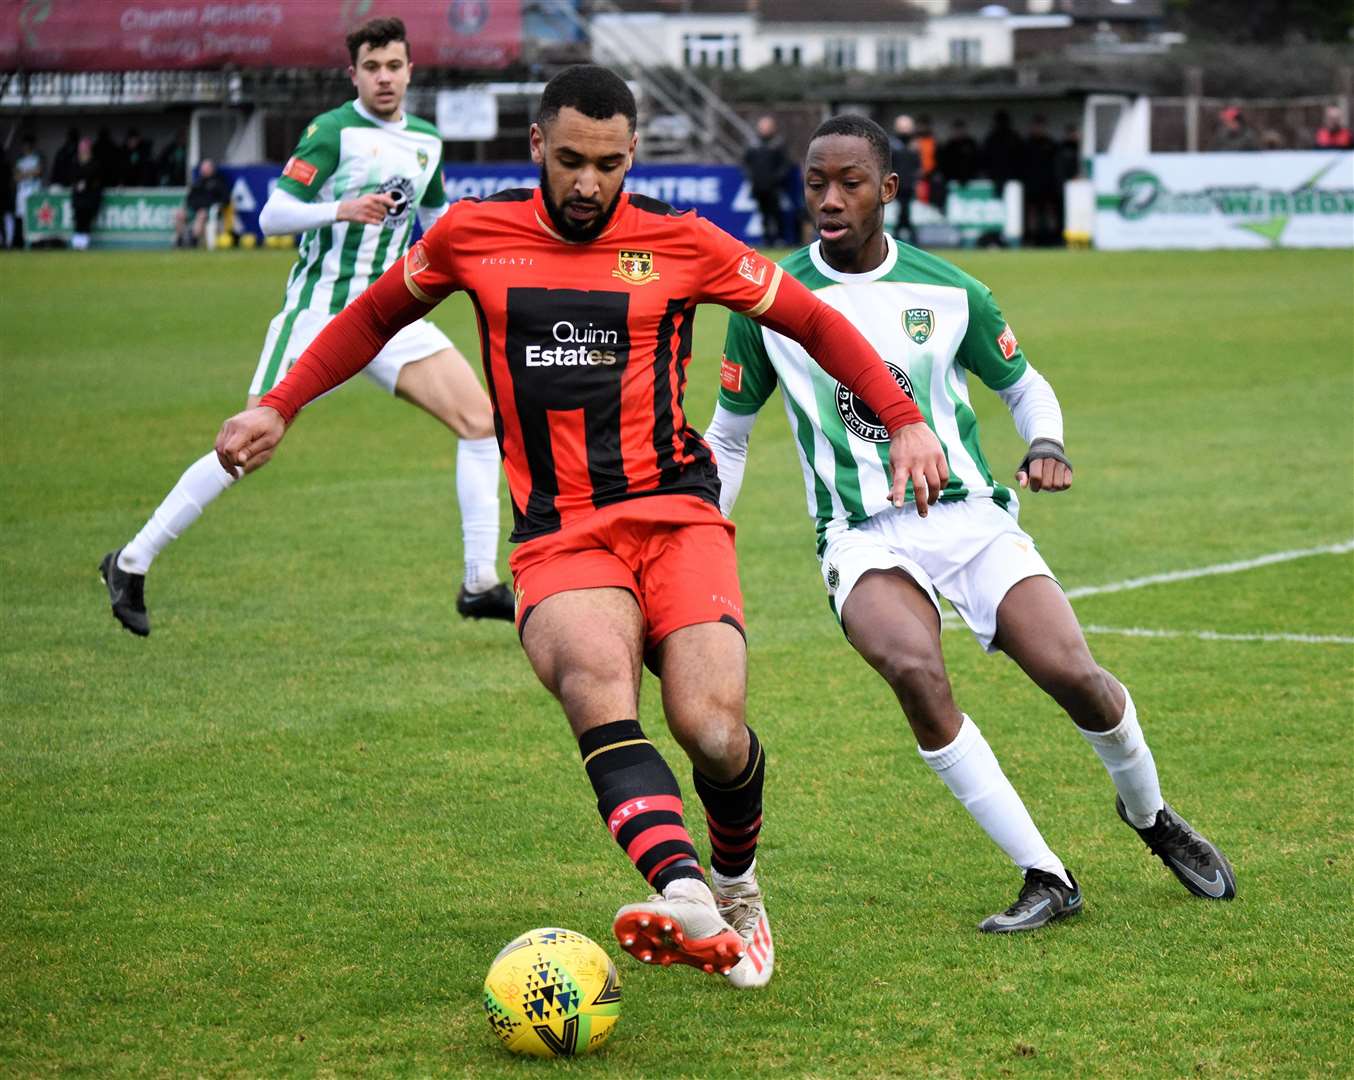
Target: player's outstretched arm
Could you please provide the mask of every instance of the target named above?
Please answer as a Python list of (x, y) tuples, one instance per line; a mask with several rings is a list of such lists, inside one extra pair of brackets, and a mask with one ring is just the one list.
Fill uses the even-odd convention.
[(227, 471), (238, 475), (237, 470), (248, 470), (251, 464), (260, 464), (268, 458), (286, 433), (286, 423), (278, 412), (271, 407), (259, 406), (240, 412), (225, 421), (216, 439), (215, 448), (219, 461)]

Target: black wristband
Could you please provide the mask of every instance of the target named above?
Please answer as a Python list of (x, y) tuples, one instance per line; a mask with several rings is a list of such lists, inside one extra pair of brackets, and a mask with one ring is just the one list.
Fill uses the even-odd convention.
[(1072, 464), (1065, 455), (1062, 444), (1049, 438), (1036, 438), (1030, 445), (1028, 450), (1017, 471), (1028, 472), (1031, 461), (1039, 459), (1051, 459), (1059, 461), (1071, 470)]

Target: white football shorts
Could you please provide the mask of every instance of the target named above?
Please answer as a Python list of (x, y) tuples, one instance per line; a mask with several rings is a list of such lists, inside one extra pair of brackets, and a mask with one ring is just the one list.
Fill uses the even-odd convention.
[(940, 596), (949, 601), (983, 647), (992, 653), (998, 606), (1012, 586), (1030, 576), (1046, 576), (1057, 581), (1029, 535), (1022, 531), (1014, 517), (987, 498), (935, 504), (922, 519), (911, 503), (901, 509), (887, 509), (858, 526), (839, 533), (829, 540), (821, 561), (822, 575), (838, 618), (851, 591), (862, 575), (871, 570), (902, 569), (928, 594), (940, 615)]
[[(271, 321), (256, 371), (248, 393), (252, 396), (261, 396), (272, 390), (333, 316), (304, 309), (293, 313), (281, 312)], [(399, 331), (361, 372), (390, 393), (394, 393), (400, 370), (406, 365), (453, 346), (449, 338), (427, 319), (419, 319)]]

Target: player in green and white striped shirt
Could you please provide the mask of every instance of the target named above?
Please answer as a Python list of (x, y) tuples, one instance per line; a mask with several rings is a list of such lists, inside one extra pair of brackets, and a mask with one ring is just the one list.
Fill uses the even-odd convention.
[(726, 515), (738, 495), (754, 416), (779, 385), (797, 445), (829, 598), (849, 641), (895, 690), (923, 756), (989, 835), (1025, 874), (1020, 896), (1010, 908), (981, 922), (980, 929), (994, 933), (1032, 930), (1082, 909), (1079, 885), (1041, 836), (976, 725), (956, 707), (942, 658), (940, 596), (949, 600), (988, 651), (1004, 651), (1065, 710), (1102, 760), (1117, 789), (1117, 811), (1194, 895), (1222, 900), (1235, 896), (1235, 876), (1225, 857), (1163, 801), (1156, 769), (1127, 689), (1093, 660), (1071, 607), (1033, 542), (1017, 525), (1015, 493), (996, 480), (981, 448), (966, 381), (972, 374), (1002, 397), (1030, 448), (1015, 477), (1031, 490), (1062, 491), (1072, 483), (1058, 402), (1046, 380), (1029, 365), (987, 288), (946, 261), (895, 241), (883, 231), (883, 208), (898, 193), (885, 132), (868, 119), (848, 115), (824, 122), (811, 140), (805, 165), (806, 200), (821, 239), (784, 259), (782, 267), (855, 323), (913, 398), (945, 448), (951, 479), (928, 516), (889, 504), (888, 435), (855, 396), (825, 373), (797, 344), (740, 316), (730, 319), (718, 406), (706, 438), (717, 458)]
[[(347, 37), (357, 98), (316, 118), (307, 128), (260, 216), (261, 228), (270, 235), (302, 233), (297, 259), (288, 279), (283, 306), (270, 325), (248, 396), (250, 407), (274, 387), (330, 320), (408, 249), (416, 213), (425, 230), (447, 209), (441, 174), (442, 140), (434, 127), (402, 109), (412, 67), (403, 23), (396, 18), (372, 19)], [(424, 319), (401, 329), (364, 371), (374, 382), (428, 412), (458, 435), (457, 488), (464, 543), (465, 577), (456, 601), (462, 616), (513, 619), (513, 594), (497, 575), (499, 459), (489, 399), (468, 364), (442, 331)], [(144, 602), (144, 577), (155, 557), (239, 478), (223, 470), (213, 450), (190, 466), (133, 541), (104, 558), (101, 566), (115, 617), (132, 632), (145, 636), (151, 629)], [(249, 472), (267, 462), (267, 456), (250, 463)]]

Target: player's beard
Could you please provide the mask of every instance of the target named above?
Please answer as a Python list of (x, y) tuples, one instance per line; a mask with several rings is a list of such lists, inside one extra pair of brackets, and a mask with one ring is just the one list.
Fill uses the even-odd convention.
[[(605, 228), (616, 210), (623, 188), (618, 190), (610, 205), (603, 208), (596, 218), (585, 226), (576, 225), (566, 217), (563, 206), (556, 204), (550, 193), (549, 180), (546, 165), (542, 164), (540, 170), (540, 188), (549, 217), (559, 233), (565, 240), (576, 243), (583, 243), (595, 239)], [(566, 199), (565, 206), (572, 202), (579, 202), (591, 205), (599, 205), (591, 200)]]

